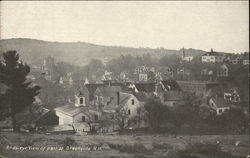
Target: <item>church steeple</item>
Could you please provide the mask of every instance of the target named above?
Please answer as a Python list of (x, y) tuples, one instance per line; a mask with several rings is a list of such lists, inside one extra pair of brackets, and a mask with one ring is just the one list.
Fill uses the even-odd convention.
[(183, 46), (182, 51), (182, 56), (184, 59), (185, 55), (185, 50)]
[(76, 96), (75, 94), (75, 106), (77, 107), (82, 106), (86, 106), (85, 102), (85, 98), (82, 92), (80, 90), (79, 92)]

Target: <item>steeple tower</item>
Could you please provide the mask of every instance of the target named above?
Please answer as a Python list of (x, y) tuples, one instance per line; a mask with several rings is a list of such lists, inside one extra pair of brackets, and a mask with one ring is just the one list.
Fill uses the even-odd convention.
[(75, 96), (75, 106), (77, 107), (82, 106), (86, 106), (85, 102), (85, 98), (81, 91), (78, 91), (80, 92), (76, 95)]

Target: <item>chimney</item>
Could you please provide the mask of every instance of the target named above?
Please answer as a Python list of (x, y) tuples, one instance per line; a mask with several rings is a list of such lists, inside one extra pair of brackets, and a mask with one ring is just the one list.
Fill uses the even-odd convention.
[(135, 96), (135, 87), (133, 87), (132, 90), (133, 95)]
[(185, 51), (183, 46), (182, 53), (183, 53), (182, 55), (183, 59), (185, 56)]
[(117, 95), (117, 103), (119, 106), (120, 102), (120, 92), (118, 90)]

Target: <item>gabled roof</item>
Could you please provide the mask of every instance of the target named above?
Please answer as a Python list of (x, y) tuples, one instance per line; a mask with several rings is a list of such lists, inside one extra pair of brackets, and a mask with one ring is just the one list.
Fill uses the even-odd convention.
[(104, 87), (98, 87), (97, 89), (99, 90), (103, 97), (112, 97), (116, 95), (116, 93), (121, 91), (123, 89), (119, 86), (106, 86)]
[(124, 107), (127, 102), (130, 98), (134, 96), (134, 95), (129, 93), (119, 92), (119, 106), (118, 104), (117, 97), (113, 98), (109, 104), (105, 107), (104, 106), (104, 110), (115, 110), (115, 109)]
[(222, 56), (223, 54), (217, 52), (211, 51), (209, 52), (208, 52), (202, 55), (203, 56)]
[(135, 93), (135, 97), (141, 102), (145, 102), (152, 96), (154, 96), (153, 92), (149, 93), (141, 92), (137, 92), (139, 93)]
[(135, 83), (135, 85), (136, 89), (140, 92), (154, 92), (155, 90), (155, 83)]
[(124, 106), (131, 97), (133, 97), (133, 94), (120, 92), (119, 96), (120, 100), (119, 103), (120, 101), (119, 106)]
[(187, 99), (186, 98), (184, 93), (180, 91), (176, 90), (171, 91), (173, 90), (169, 91), (167, 91), (163, 93), (164, 100), (167, 101), (179, 101)]
[(90, 107), (86, 107), (82, 106), (77, 107), (73, 104), (67, 104), (69, 105), (65, 105), (60, 107), (55, 108), (55, 111), (57, 111), (69, 116), (73, 117), (74, 116), (81, 113), (86, 113), (84, 114), (88, 113), (88, 108)]
[(161, 81), (164, 86), (167, 90), (181, 90), (181, 89), (178, 83), (174, 80), (163, 80), (165, 81)]
[(217, 97), (215, 98), (211, 98), (214, 102), (218, 108), (229, 107), (228, 103), (222, 98), (221, 97)]
[(94, 94), (96, 90), (98, 87), (102, 87), (106, 85), (103, 84), (85, 84), (85, 85), (88, 90), (90, 97), (89, 95), (90, 99), (91, 101), (94, 97)]

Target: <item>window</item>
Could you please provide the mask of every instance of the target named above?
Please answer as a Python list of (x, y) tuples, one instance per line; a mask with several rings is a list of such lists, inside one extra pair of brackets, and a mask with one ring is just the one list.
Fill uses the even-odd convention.
[(83, 98), (80, 98), (80, 104), (83, 104)]
[(103, 98), (104, 97), (100, 96), (100, 102), (103, 102)]
[(134, 99), (131, 100), (132, 105), (134, 105)]
[(222, 109), (219, 109), (218, 113), (219, 111), (219, 114), (222, 113)]
[(98, 96), (94, 97), (96, 98), (96, 101), (98, 101)]
[(129, 108), (128, 113), (129, 116), (131, 112)]
[(82, 116), (82, 122), (85, 122), (85, 116)]

